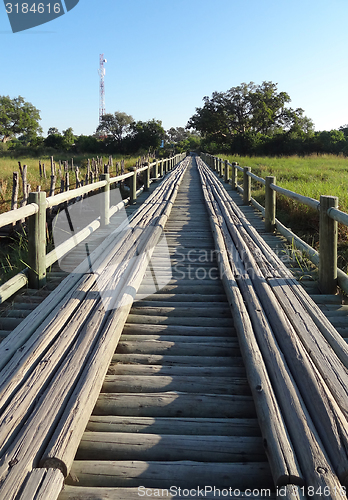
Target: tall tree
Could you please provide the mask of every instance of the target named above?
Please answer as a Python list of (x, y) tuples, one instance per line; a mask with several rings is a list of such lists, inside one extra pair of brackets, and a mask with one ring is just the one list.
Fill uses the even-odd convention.
[(131, 136), (132, 146), (134, 151), (143, 150), (154, 150), (160, 147), (161, 142), (165, 135), (165, 131), (162, 126), (162, 122), (158, 120), (153, 119), (148, 121), (144, 122), (143, 121), (133, 122), (131, 126)]
[(25, 135), (29, 137), (35, 137), (37, 134), (43, 132), (39, 124), (40, 118), (39, 110), (30, 103), (25, 101), (23, 97), (19, 96), (13, 99), (8, 96), (0, 96), (0, 138), (2, 142), (6, 142), (20, 135)]
[(244, 83), (225, 92), (214, 92), (211, 97), (203, 97), (204, 104), (203, 108), (196, 108), (196, 112), (189, 120), (186, 128), (194, 128), (206, 136), (210, 136), (216, 140), (224, 141), (225, 136), (232, 140), (234, 135), (249, 133), (271, 134), (280, 129), (287, 130), (302, 128), (309, 129), (312, 121), (303, 116), (303, 110), (299, 108), (294, 110), (285, 106), (292, 100), (286, 92), (278, 92), (276, 83), (264, 81), (261, 85), (257, 85), (252, 82), (248, 84)]
[(101, 134), (104, 133), (107, 135), (112, 136), (117, 142), (121, 142), (122, 140), (129, 131), (131, 125), (134, 121), (133, 117), (123, 112), (118, 111), (113, 114), (106, 114), (102, 117), (101, 122), (97, 129), (97, 133)]

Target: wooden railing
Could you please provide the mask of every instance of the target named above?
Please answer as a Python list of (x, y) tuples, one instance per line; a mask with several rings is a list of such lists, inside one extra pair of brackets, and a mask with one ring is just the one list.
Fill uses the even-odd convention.
[[(218, 157), (202, 153), (202, 158), (213, 170), (236, 190), (242, 194), (244, 204), (251, 204), (263, 214), (265, 222), (265, 229), (270, 232), (276, 229), (292, 243), (297, 248), (304, 251), (309, 260), (319, 267), (319, 284), (323, 293), (335, 293), (337, 285), (348, 294), (348, 275), (337, 267), (337, 242), (338, 236), (337, 225), (338, 221), (348, 227), (348, 214), (338, 209), (338, 198), (334, 196), (320, 196), (320, 201), (283, 188), (276, 184), (276, 177), (268, 175), (265, 179), (252, 173), (250, 167), (240, 167), (237, 162), (231, 163)], [(276, 192), (310, 207), (319, 213), (319, 253), (281, 223), (276, 217)], [(252, 179), (265, 187), (265, 208), (251, 196), (251, 185)], [(238, 172), (242, 173), (242, 186), (238, 184)]]
[[(15, 210), (0, 214), (0, 227), (15, 223), (23, 219), (28, 219), (28, 267), (0, 287), (0, 304), (28, 283), (31, 288), (39, 288), (45, 285), (46, 279), (46, 270), (55, 262), (62, 257), (94, 231), (109, 224), (110, 217), (126, 205), (136, 203), (137, 195), (149, 189), (150, 183), (173, 169), (187, 154), (182, 153), (169, 158), (158, 160), (140, 168), (132, 167), (130, 172), (111, 178), (108, 173), (101, 174), (100, 181), (90, 184), (52, 196), (46, 197), (46, 191), (29, 193), (28, 205)], [(97, 190), (103, 191), (100, 216), (80, 231), (46, 255), (46, 210)], [(130, 197), (110, 208), (110, 188), (113, 184), (131, 177), (130, 184)], [(144, 185), (137, 191), (136, 186), (137, 174), (145, 172)]]

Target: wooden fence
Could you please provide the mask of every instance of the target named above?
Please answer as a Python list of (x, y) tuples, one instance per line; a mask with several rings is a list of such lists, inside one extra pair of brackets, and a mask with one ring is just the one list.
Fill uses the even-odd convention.
[[(348, 214), (338, 209), (338, 198), (334, 196), (320, 196), (320, 201), (299, 194), (276, 185), (276, 177), (268, 176), (264, 179), (252, 173), (250, 167), (240, 167), (237, 162), (231, 163), (218, 157), (202, 153), (202, 158), (213, 170), (236, 190), (243, 194), (243, 204), (251, 204), (263, 214), (265, 221), (265, 229), (270, 232), (276, 229), (299, 249), (305, 252), (307, 257), (319, 268), (319, 284), (323, 293), (335, 293), (337, 285), (348, 294), (348, 275), (337, 267), (337, 243), (338, 235), (337, 226), (338, 222), (348, 226)], [(281, 223), (276, 217), (276, 192), (310, 207), (317, 211), (319, 215), (319, 253)], [(265, 208), (251, 197), (251, 187), (252, 179), (265, 187)], [(238, 184), (238, 172), (242, 173), (242, 186)]]
[[(0, 214), (0, 227), (15, 223), (20, 220), (28, 218), (28, 267), (0, 287), (0, 303), (5, 301), (21, 288), (28, 284), (32, 288), (41, 288), (46, 282), (46, 270), (55, 262), (67, 253), (90, 234), (100, 227), (104, 227), (109, 224), (110, 217), (126, 205), (135, 203), (138, 194), (149, 189), (150, 183), (173, 169), (187, 154), (182, 153), (169, 158), (158, 160), (140, 168), (132, 167), (130, 172), (111, 178), (109, 173), (100, 174), (100, 181), (90, 184), (52, 196), (46, 197), (46, 192), (42, 191), (29, 193), (28, 202), (26, 206)], [(46, 255), (46, 210), (97, 190), (104, 192), (99, 217), (80, 231)], [(110, 208), (110, 187), (114, 184), (130, 177), (130, 197)], [(137, 174), (144, 172), (144, 185), (137, 191)]]

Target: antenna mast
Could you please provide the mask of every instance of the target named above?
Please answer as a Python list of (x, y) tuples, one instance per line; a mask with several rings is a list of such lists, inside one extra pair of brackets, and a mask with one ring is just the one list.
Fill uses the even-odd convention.
[(99, 92), (99, 123), (101, 123), (102, 118), (105, 113), (105, 88), (104, 84), (105, 70), (104, 65), (107, 61), (108, 60), (104, 59), (104, 54), (100, 54), (99, 59), (100, 60), (99, 65), (99, 71), (98, 71), (100, 79)]

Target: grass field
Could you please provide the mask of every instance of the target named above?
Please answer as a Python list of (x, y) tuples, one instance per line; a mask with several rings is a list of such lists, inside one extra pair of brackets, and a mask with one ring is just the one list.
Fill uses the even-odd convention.
[[(338, 196), (340, 209), (348, 213), (348, 158), (332, 155), (328, 155), (301, 157), (296, 156), (273, 158), (275, 157), (248, 157), (217, 155), (230, 161), (237, 161), (241, 167), (247, 166), (251, 167), (253, 173), (264, 178), (268, 175), (274, 175), (278, 185), (306, 196), (319, 200), (320, 195), (329, 195)], [(318, 248), (318, 213), (308, 207), (283, 196), (277, 195), (277, 218), (293, 230), (297, 234), (314, 247)], [(12, 171), (18, 171), (18, 159), (0, 158), (0, 213), (9, 210), (12, 190)], [(42, 190), (48, 190), (50, 182), (50, 157), (40, 159), (46, 165), (47, 179), (39, 179), (38, 159), (28, 158), (22, 158), (20, 163), (28, 165), (28, 181), (33, 192), (40, 184)], [(339, 225), (339, 266), (343, 269), (348, 270), (348, 228)], [(5, 251), (0, 251), (0, 282), (5, 273), (7, 280), (15, 271), (10, 265), (9, 254), (13, 252), (6, 247)], [(252, 181), (252, 196), (263, 205), (264, 201), (264, 187)], [(80, 167), (80, 179), (86, 173), (87, 156), (74, 157), (74, 164)], [(25, 259), (26, 241), (23, 237), (20, 245), (21, 251), (16, 261)], [(126, 158), (125, 163), (126, 170), (136, 162), (137, 158)], [(74, 172), (70, 172), (70, 181), (73, 187), (75, 180)], [(115, 165), (121, 158), (114, 157), (114, 171), (111, 175), (115, 175)], [(71, 164), (71, 159), (58, 157), (54, 160), (68, 160)], [(20, 186), (19, 201), (23, 195)], [(240, 182), (242, 182), (242, 174), (238, 173)], [(59, 177), (57, 183), (57, 190), (60, 185)], [(105, 156), (103, 163), (108, 162)]]
[[(10, 158), (0, 157), (0, 214), (11, 209), (12, 183), (12, 176), (15, 171), (19, 172), (18, 159)], [(45, 164), (46, 178), (40, 178), (39, 173), (39, 159), (35, 158), (20, 158), (21, 165), (27, 165), (27, 181), (31, 187), (31, 191), (36, 191), (38, 186), (41, 186), (41, 190), (48, 192), (50, 187), (50, 177), (51, 173), (50, 162), (50, 157), (43, 157), (40, 162)], [(80, 179), (83, 179), (86, 173), (88, 155), (83, 156), (78, 156), (73, 158), (74, 166), (78, 166)], [(125, 171), (131, 166), (134, 166), (139, 157), (125, 157)], [(116, 162), (121, 160), (122, 156), (113, 156), (113, 171), (109, 173), (114, 177), (116, 174)], [(59, 160), (66, 161), (71, 165), (71, 157), (55, 157), (56, 169), (58, 169), (58, 164)], [(70, 171), (69, 175), (70, 189), (75, 187), (75, 173)], [(19, 193), (18, 197), (19, 201), (23, 198), (21, 179), (20, 180)], [(56, 194), (60, 189), (60, 178), (57, 173)], [(103, 164), (108, 163), (108, 157), (103, 157)], [(92, 155), (88, 157), (92, 160)]]
[[(300, 157), (296, 156), (274, 158), (266, 157), (234, 157), (221, 155), (221, 157), (226, 158), (231, 162), (236, 161), (243, 167), (247, 166), (251, 167), (253, 173), (264, 178), (268, 175), (276, 176), (276, 183), (282, 187), (313, 198), (319, 200), (320, 195), (327, 195), (338, 196), (340, 209), (348, 212), (348, 158), (330, 155)], [(257, 195), (258, 188), (256, 187), (255, 194)]]
[[(27, 238), (25, 233), (17, 233), (12, 240), (7, 238), (0, 243), (0, 285), (26, 267), (28, 243)], [(18, 159), (10, 158), (0, 158), (0, 214), (11, 209), (12, 185), (12, 180), (13, 172), (19, 172)], [(50, 157), (43, 157), (40, 162), (45, 164), (46, 178), (40, 178), (39, 171), (39, 159), (35, 158), (20, 158), (21, 165), (27, 165), (27, 181), (31, 187), (31, 191), (36, 191), (38, 186), (41, 186), (41, 190), (48, 193), (50, 188), (51, 164)], [(86, 173), (88, 156), (73, 157), (74, 166), (79, 166), (79, 179), (84, 179)], [(54, 157), (57, 172), (56, 193), (60, 192), (60, 179), (58, 171), (59, 160), (66, 161), (71, 165), (71, 157)], [(129, 157), (125, 158), (125, 170), (127, 171), (130, 167), (135, 165), (139, 157)], [(110, 172), (111, 176), (116, 176), (116, 162), (121, 162), (122, 156), (113, 156), (113, 170)], [(73, 171), (69, 171), (69, 178), (70, 190), (76, 186), (75, 174)], [(21, 177), (19, 176), (18, 206), (23, 197)], [(108, 163), (108, 157), (103, 157), (103, 164)], [(88, 157), (92, 159), (92, 155)]]
[[(292, 156), (288, 157), (263, 157), (231, 156), (221, 155), (220, 157), (231, 162), (236, 161), (242, 167), (250, 166), (252, 172), (258, 176), (264, 178), (268, 175), (276, 176), (276, 183), (280, 186), (305, 196), (319, 200), (321, 195), (338, 196), (339, 209), (348, 213), (348, 158), (334, 155), (313, 155), (305, 157)], [(317, 212), (307, 206), (277, 194), (277, 218), (291, 229), (314, 248), (319, 249), (319, 217)], [(338, 264), (341, 269), (348, 270), (348, 228), (339, 224)], [(264, 187), (252, 180), (252, 196), (264, 206)], [(238, 182), (242, 183), (242, 173), (238, 171)]]

